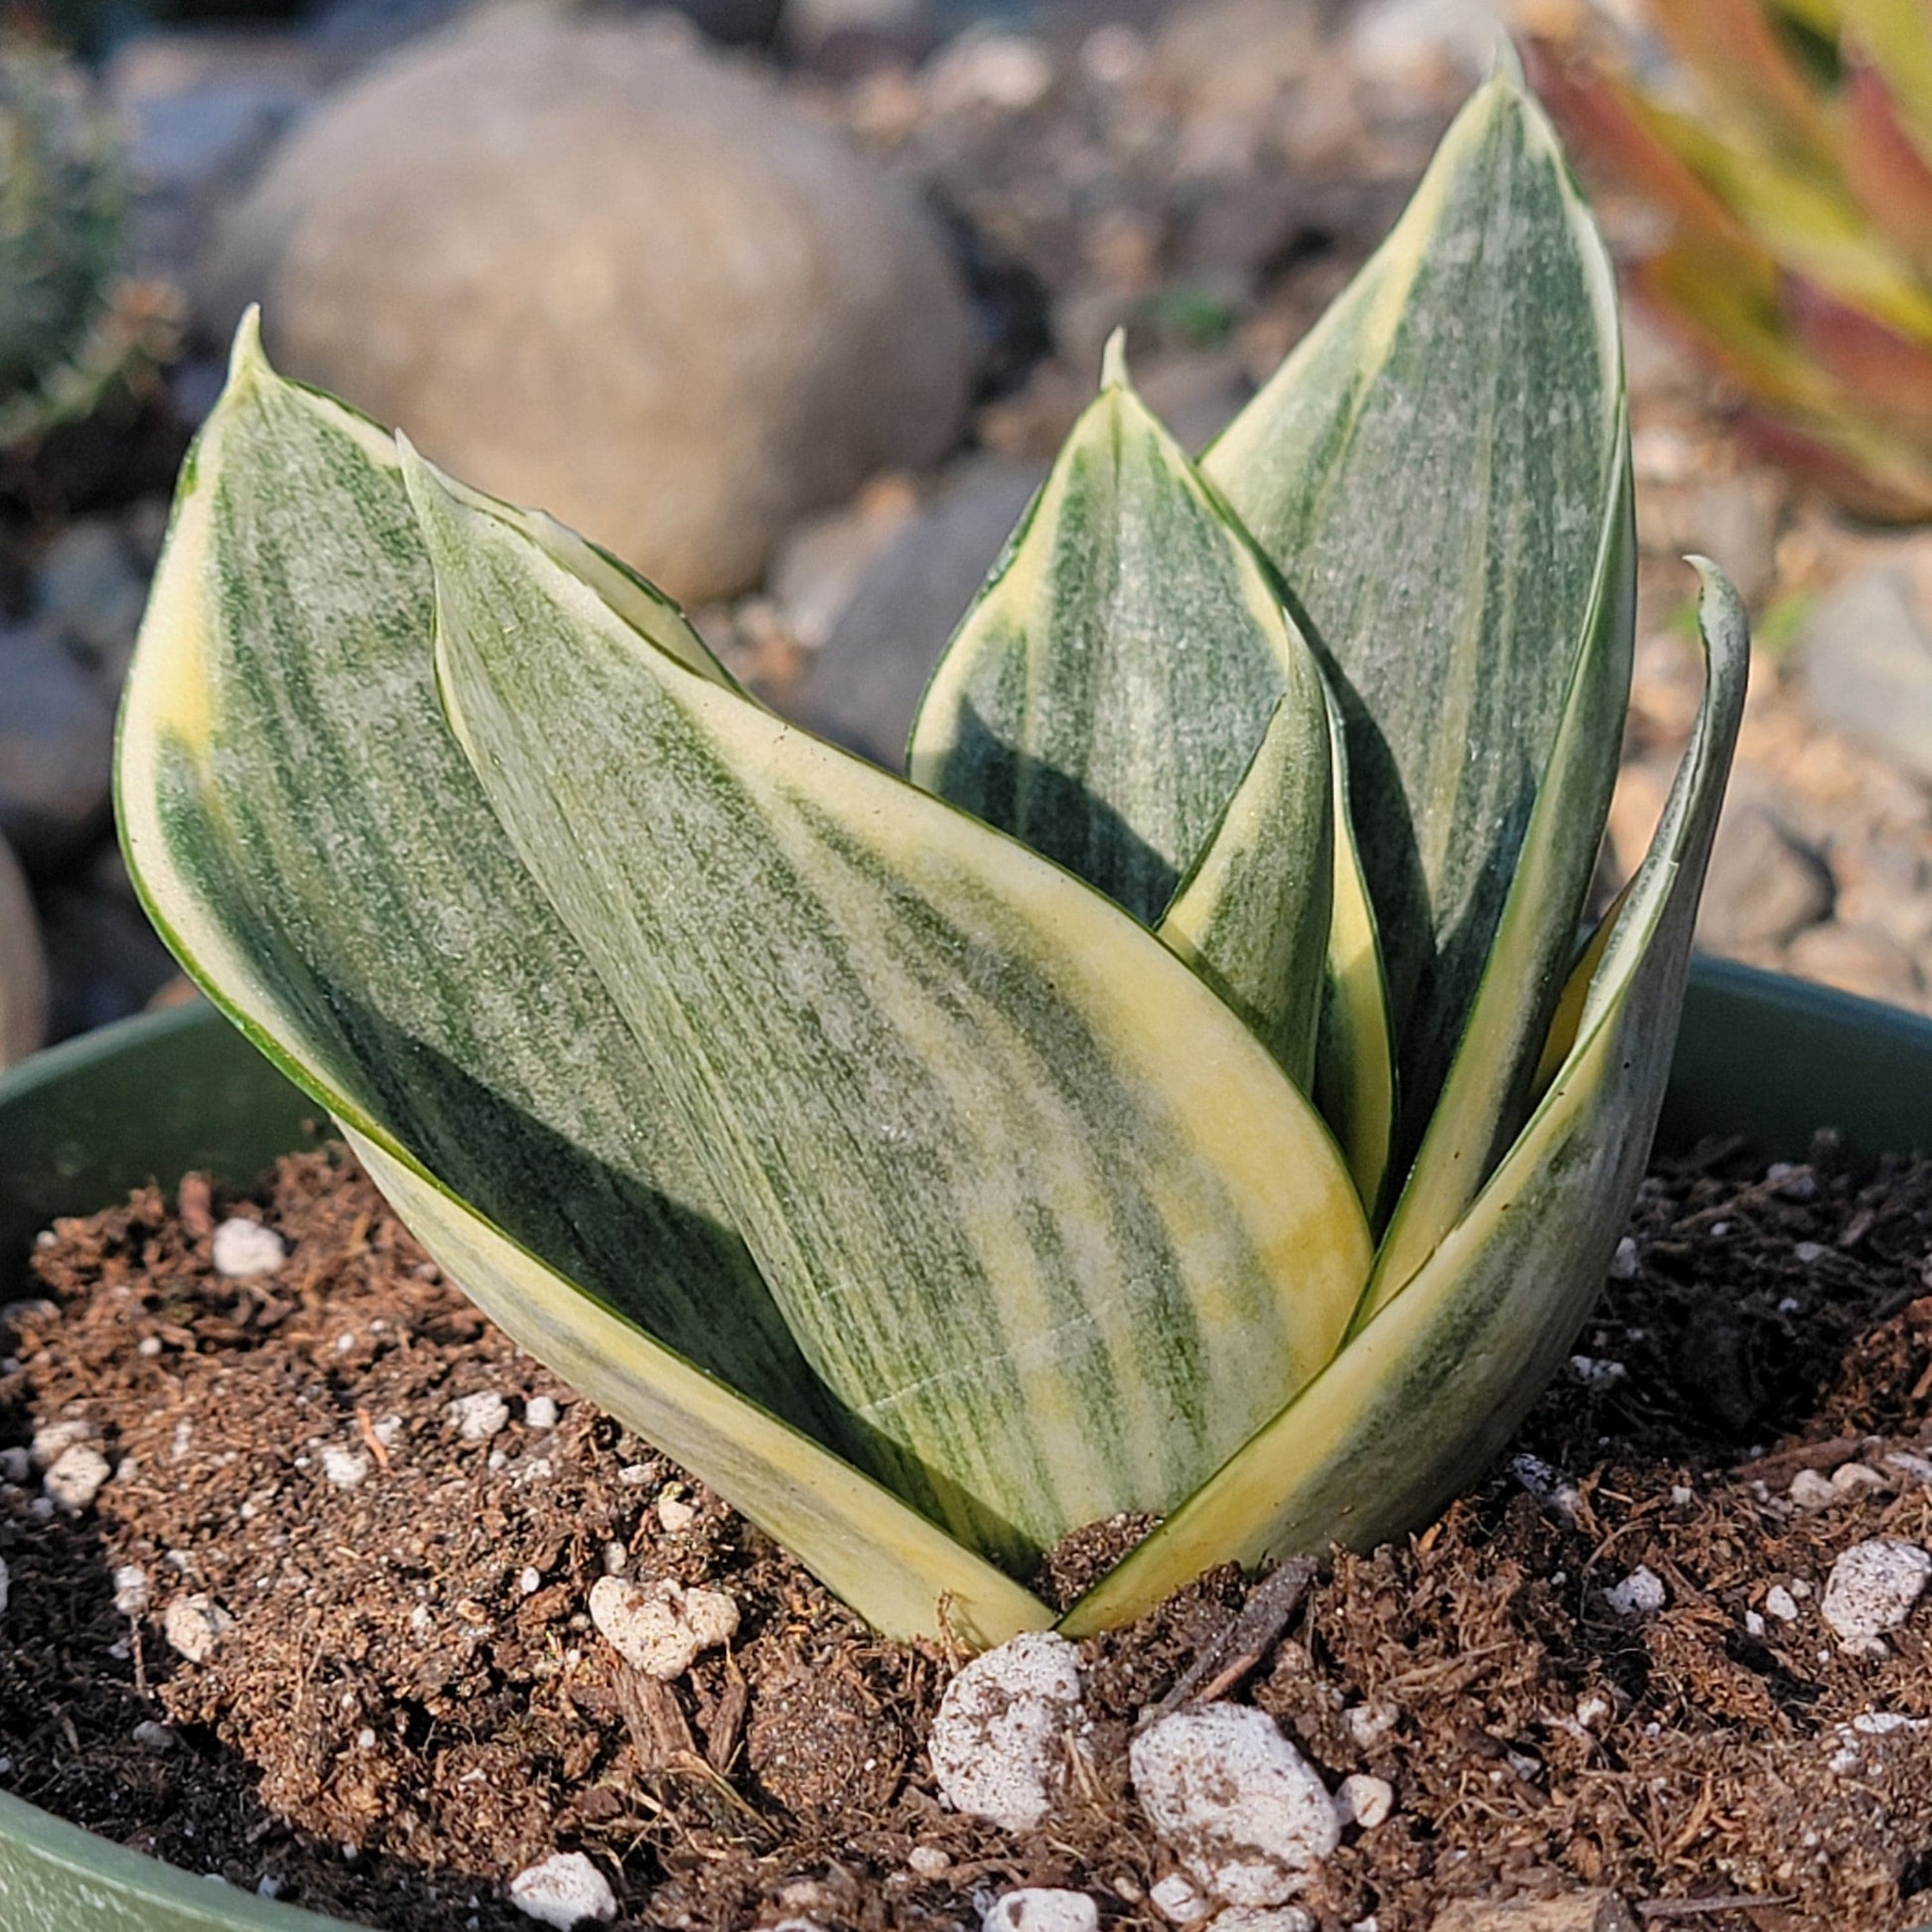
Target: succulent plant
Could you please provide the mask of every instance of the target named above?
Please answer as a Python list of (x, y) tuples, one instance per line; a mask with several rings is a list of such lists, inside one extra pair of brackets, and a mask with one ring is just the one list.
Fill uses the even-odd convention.
[(1613, 782), (1630, 674), (1636, 566), (1614, 278), (1547, 120), (1506, 70), (1465, 106), (1406, 215), (1359, 278), (1197, 467), (1137, 398), (1117, 345), (1093, 401), (936, 670), (899, 778), (793, 728), (735, 685), (672, 604), (581, 537), (443, 477), (402, 439), (272, 370), (244, 325), (225, 393), (189, 460), (124, 705), (117, 785), (129, 868), (161, 932), (218, 1005), (324, 1106), (429, 1252), (520, 1342), (742, 1508), (881, 1629), (990, 1642), (1054, 1619), (1024, 1582), (1042, 1550), (1088, 1520), (1141, 1511), (1165, 1520), (1061, 1620), (1074, 1633), (1122, 1622), (1207, 1566), (1399, 1534), (1485, 1465), (1564, 1355), (1597, 1292), (1642, 1172), (1672, 1048), (1697, 899), (1740, 710), (1747, 649), (1735, 597), (1709, 575), (1705, 709), (1648, 861), (1587, 945), (1577, 939)]
[(1650, 200), (1667, 224), (1662, 244), (1634, 269), (1637, 286), (1661, 316), (1745, 396), (1745, 421), (1761, 443), (1861, 513), (1888, 520), (1932, 518), (1932, 10), (1921, 0), (1652, 0), (1650, 15), (1672, 62), (1645, 85), (1631, 44), (1598, 34), (1568, 50), (1535, 49), (1538, 86), (1580, 149)]
[(84, 417), (153, 345), (158, 316), (151, 292), (130, 290), (119, 277), (128, 197), (120, 149), (111, 124), (89, 107), (78, 72), (58, 55), (13, 36), (0, 37), (0, 449), (10, 449), (61, 423)]

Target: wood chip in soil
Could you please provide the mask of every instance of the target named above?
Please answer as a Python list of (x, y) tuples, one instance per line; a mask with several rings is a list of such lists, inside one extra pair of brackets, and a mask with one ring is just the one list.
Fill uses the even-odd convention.
[[(1331, 1782), (1365, 1771), (1395, 1787), (1394, 1815), (1345, 1843), (1300, 1901), (1324, 1931), (1426, 1932), (1452, 1900), (1615, 1889), (1652, 1922), (1726, 1932), (1894, 1932), (1932, 1919), (1932, 1601), (1873, 1656), (1844, 1654), (1819, 1616), (1826, 1578), (1846, 1547), (1881, 1535), (1932, 1546), (1932, 1165), (1851, 1168), (1824, 1142), (1807, 1165), (1758, 1170), (1723, 1148), (1653, 1173), (1579, 1354), (1487, 1481), (1406, 1545), (1337, 1559), (1280, 1622), (1233, 1570), (1207, 1575), (1140, 1624), (1083, 1647), (1091, 1734), (1059, 1814), (1020, 1837), (942, 1807), (922, 1747), (951, 1661), (933, 1648), (883, 1644), (705, 1489), (516, 1350), (442, 1279), (341, 1149), (289, 1158), (255, 1191), (229, 1199), (199, 1179), (49, 1230), (32, 1258), (34, 1299), (9, 1309), (0, 1390), (0, 1546), (10, 1585), (0, 1656), (0, 1786), (193, 1871), (394, 1932), (525, 1932), (505, 1881), (558, 1849), (588, 1853), (616, 1885), (622, 1925), (716, 1932), (806, 1916), (827, 1932), (966, 1926), (1010, 1883), (1079, 1885), (1110, 1927), (1158, 1925), (1147, 1892), (1174, 1864), (1136, 1813), (1124, 1766), (1131, 1725), (1202, 1663), (1217, 1692), (1269, 1711)], [(589, 1623), (588, 1591), (607, 1573), (727, 1589), (742, 1607), (740, 1633), (667, 1690), (645, 1690)], [(213, 1271), (212, 1233), (230, 1214), (264, 1220), (288, 1245), (280, 1268), (236, 1281)], [(1040, 1585), (1065, 1600), (1146, 1527), (1127, 1522), (1076, 1534), (1046, 1564)], [(78, 1514), (54, 1506), (29, 1451), (94, 1447), (113, 1474)], [(195, 1596), (233, 1621), (198, 1664), (163, 1635), (169, 1605)], [(1663, 1584), (1660, 1610), (1619, 1615), (1606, 1594), (1642, 1566)], [(500, 1427), (466, 1437), (450, 1408), (469, 1395), (500, 1398)]]

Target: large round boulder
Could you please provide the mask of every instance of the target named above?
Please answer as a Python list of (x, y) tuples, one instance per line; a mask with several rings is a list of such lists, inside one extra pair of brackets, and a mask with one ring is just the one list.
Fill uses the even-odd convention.
[(733, 593), (756, 582), (773, 538), (799, 513), (845, 498), (874, 470), (930, 463), (955, 437), (971, 385), (971, 322), (955, 272), (923, 211), (873, 165), (800, 115), (759, 75), (702, 48), (669, 22), (589, 22), (510, 10), (409, 48), (324, 105), (290, 137), (229, 222), (203, 294), (208, 321), (222, 326), (260, 299), (269, 352), (287, 372), (333, 390), (407, 433), (435, 460), (481, 488), (553, 510), (689, 602)]

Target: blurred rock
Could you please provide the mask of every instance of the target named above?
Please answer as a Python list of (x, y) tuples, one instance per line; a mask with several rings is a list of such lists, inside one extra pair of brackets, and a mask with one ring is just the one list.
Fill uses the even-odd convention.
[(1724, 952), (1784, 943), (1804, 928), (1829, 917), (1835, 897), (1831, 875), (1820, 858), (1800, 843), (1765, 804), (1742, 798), (1725, 810), (1719, 825), (1697, 922), (1697, 941), (1707, 949)]
[(9, 840), (28, 870), (38, 875), (50, 873), (80, 855), (106, 820), (110, 792), (113, 726), (113, 707), (52, 630), (37, 624), (0, 629), (0, 689), (6, 696), (0, 711), (0, 836)]
[(45, 1035), (48, 994), (46, 968), (34, 905), (20, 868), (5, 840), (0, 838), (0, 1068), (12, 1063), (37, 1048)]
[(783, 45), (793, 58), (837, 78), (868, 70), (896, 55), (909, 66), (928, 51), (933, 33), (926, 0), (785, 0), (780, 29)]
[(1159, 26), (1154, 45), (1159, 68), (1189, 96), (1196, 109), (1246, 114), (1268, 107), (1284, 89), (1309, 75), (1322, 56), (1322, 8), (1313, 0), (1190, 0), (1170, 10)]
[(67, 1037), (138, 1013), (176, 977), (175, 963), (141, 911), (122, 902), (75, 890), (56, 889), (45, 900), (45, 937), (52, 989), (49, 1035), (56, 1039)]
[(1846, 729), (1923, 780), (1932, 781), (1932, 626), (1905, 572), (1878, 565), (1860, 571), (1821, 600), (1807, 621), (1796, 657), (1801, 692), (1814, 718)]
[(1350, 52), (1364, 75), (1390, 88), (1425, 87), (1449, 79), (1477, 80), (1488, 70), (1509, 28), (1505, 0), (1368, 0), (1358, 12), (1350, 33)]
[(93, 516), (68, 525), (42, 555), (35, 574), (36, 609), (41, 621), (58, 631), (70, 650), (98, 672), (106, 690), (117, 688), (130, 656), (146, 599), (147, 582), (121, 529), (113, 519)]
[(1230, 422), (1253, 393), (1240, 355), (1231, 348), (1195, 351), (1177, 351), (1143, 358), (1134, 365), (1133, 376), (1142, 399), (1186, 451), (1197, 454)]
[[(1688, 554), (1708, 555), (1725, 573), (1747, 605), (1755, 606), (1777, 582), (1776, 544), (1783, 489), (1777, 477), (1762, 471), (1735, 474), (1680, 485), (1661, 483), (1637, 490), (1639, 534), (1645, 552), (1678, 558)], [(1653, 440), (1651, 459), (1658, 462), (1663, 455)]]
[(1798, 976), (1864, 997), (1916, 1009), (1925, 986), (1910, 954), (1894, 940), (1873, 928), (1832, 921), (1812, 926), (1796, 935), (1786, 954), (1787, 969)]
[(781, 542), (766, 576), (766, 589), (793, 640), (810, 650), (825, 643), (871, 567), (917, 512), (917, 495), (908, 478), (889, 477), (874, 483), (847, 508), (801, 523)]
[(892, 769), (900, 769), (911, 722), (932, 667), (1041, 480), (1035, 470), (983, 461), (973, 465), (909, 523), (867, 573), (829, 639), (807, 664), (788, 707), (803, 724)]
[(929, 63), (922, 77), (928, 108), (943, 116), (983, 110), (1004, 114), (1024, 113), (1043, 101), (1055, 85), (1054, 60), (1040, 42), (1019, 35), (969, 30), (947, 45)]
[(879, 469), (924, 466), (946, 450), (961, 420), (971, 376), (970, 324), (955, 274), (922, 213), (871, 165), (796, 114), (770, 88), (664, 24), (574, 23), (519, 11), (406, 48), (320, 110), (278, 154), (233, 222), (202, 306), (224, 325), (250, 297), (264, 299), (270, 352), (286, 367), (406, 428), (431, 456), (474, 484), (554, 510), (690, 602), (754, 584), (775, 535), (800, 514), (844, 498)]

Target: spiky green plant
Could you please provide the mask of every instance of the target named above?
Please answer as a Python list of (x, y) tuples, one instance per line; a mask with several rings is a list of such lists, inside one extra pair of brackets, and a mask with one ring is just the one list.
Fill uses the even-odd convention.
[(0, 449), (9, 449), (61, 423), (84, 417), (139, 358), (152, 333), (151, 318), (124, 300), (120, 272), (127, 203), (125, 170), (113, 128), (87, 105), (78, 73), (58, 55), (14, 37), (0, 35)]
[(1746, 650), (1736, 600), (1711, 577), (1706, 708), (1648, 862), (1582, 957), (1575, 943), (1613, 782), (1630, 673), (1635, 552), (1613, 277), (1547, 121), (1507, 71), (1469, 102), (1384, 248), (1197, 468), (1134, 395), (1121, 353), (937, 669), (900, 779), (810, 738), (739, 690), (671, 604), (582, 538), (444, 478), (398, 438), (268, 368), (250, 326), (187, 470), (127, 694), (118, 774), (125, 851), (158, 927), (218, 1005), (321, 1102), (429, 1251), (522, 1344), (714, 1485), (882, 1629), (993, 1640), (1054, 1620), (1022, 1581), (1042, 1549), (1087, 1520), (1143, 1510), (1165, 1521), (1061, 1621), (1078, 1633), (1130, 1618), (1207, 1565), (1400, 1533), (1485, 1464), (1564, 1354), (1595, 1294), (1642, 1171), (1669, 1061), (1699, 890), (1741, 704)]
[(1651, 0), (1650, 13), (1675, 66), (1649, 87), (1636, 82), (1616, 45), (1538, 51), (1539, 86), (1580, 147), (1650, 200), (1668, 220), (1667, 238), (1634, 272), (1650, 303), (1746, 397), (1745, 421), (1762, 443), (1863, 515), (1914, 520), (1932, 517), (1932, 6), (1925, 0)]

